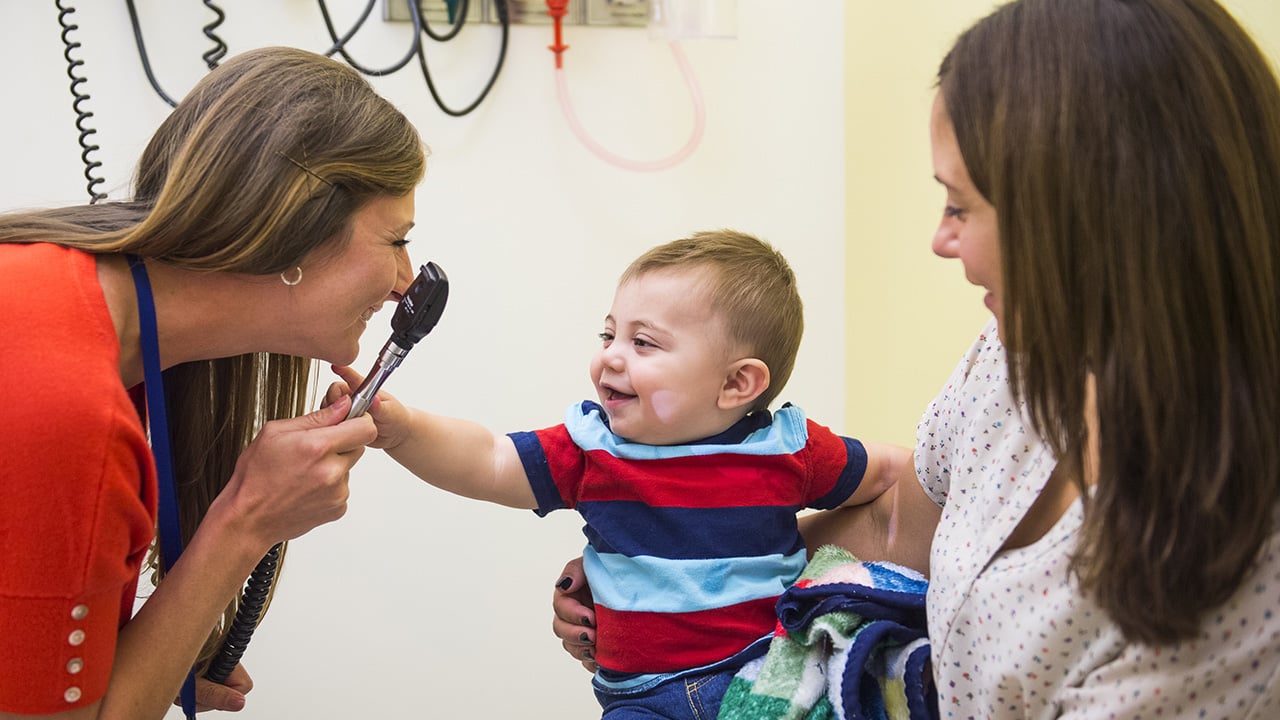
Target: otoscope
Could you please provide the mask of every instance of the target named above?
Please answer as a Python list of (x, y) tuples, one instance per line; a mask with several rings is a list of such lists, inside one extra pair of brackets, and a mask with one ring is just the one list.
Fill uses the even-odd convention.
[(432, 262), (422, 266), (418, 276), (398, 305), (391, 321), (392, 334), (382, 349), (373, 368), (352, 396), (352, 404), (346, 419), (357, 417), (366, 412), (383, 383), (399, 365), (412, 347), (434, 328), (443, 312), (448, 294), (448, 279), (442, 270)]
[[(382, 385), (413, 347), (435, 327), (444, 310), (448, 295), (448, 277), (433, 261), (421, 266), (417, 277), (399, 303), (391, 320), (392, 334), (382, 349), (373, 368), (352, 396), (352, 405), (346, 419), (360, 416), (365, 413)], [(223, 683), (240, 660), (259, 621), (278, 563), (282, 544), (277, 544), (268, 551), (249, 577), (235, 617), (219, 651), (211, 661), (205, 677), (214, 682)]]

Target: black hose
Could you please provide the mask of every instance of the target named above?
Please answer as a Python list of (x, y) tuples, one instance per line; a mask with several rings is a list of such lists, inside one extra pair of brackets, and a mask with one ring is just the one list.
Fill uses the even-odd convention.
[(326, 0), (317, 0), (328, 33), (334, 45), (323, 55), (330, 56), (337, 52), (354, 68), (364, 74), (371, 76), (382, 76), (394, 73), (406, 65), (415, 55), (420, 53), (421, 43), (419, 34), (422, 24), (419, 6), (416, 0), (408, 0), (410, 12), (414, 28), (413, 41), (409, 50), (403, 58), (391, 66), (381, 69), (366, 68), (355, 60), (345, 49), (345, 45), (354, 35), (368, 18), (375, 6), (377, 0), (370, 0), (359, 18), (348, 32), (339, 38), (328, 11)]
[(88, 120), (94, 114), (82, 106), (90, 98), (89, 94), (80, 91), (79, 86), (88, 80), (85, 76), (77, 72), (77, 68), (84, 65), (84, 60), (73, 57), (73, 52), (82, 46), (80, 42), (71, 39), (70, 34), (80, 27), (70, 21), (69, 16), (75, 12), (74, 8), (63, 4), (60, 0), (55, 0), (55, 5), (59, 12), (58, 21), (62, 28), (61, 37), (64, 47), (64, 57), (67, 63), (67, 74), (71, 81), (70, 90), (73, 97), (72, 107), (76, 115), (76, 127), (79, 132), (78, 143), (82, 149), (81, 158), (91, 204), (106, 198), (106, 194), (96, 191), (96, 186), (104, 182), (103, 178), (96, 176), (95, 171), (103, 164), (89, 156), (100, 149), (98, 145), (90, 142), (89, 137), (98, 131), (86, 125)]
[(249, 577), (235, 617), (220, 649), (211, 661), (205, 677), (213, 682), (224, 683), (241, 659), (260, 620), (277, 568), (282, 544), (277, 544), (262, 558)]
[(205, 6), (215, 13), (216, 18), (202, 28), (204, 35), (212, 41), (214, 46), (203, 54), (202, 57), (210, 70), (216, 68), (219, 62), (228, 52), (227, 45), (215, 32), (225, 19), (226, 15), (212, 0), (202, 0)]
[(162, 89), (154, 75), (147, 53), (134, 0), (124, 0), (128, 11), (139, 56), (146, 76), (153, 89), (161, 99), (171, 107), (176, 107), (177, 103)]
[[(493, 72), (481, 92), (471, 104), (460, 110), (456, 110), (446, 105), (436, 89), (428, 68), (423, 47), (419, 47), (417, 53), (420, 68), (431, 95), (439, 108), (448, 115), (458, 117), (470, 113), (483, 101), (495, 84), (504, 63), (508, 44), (510, 23), (508, 8), (505, 0), (498, 0), (495, 4), (501, 29), (501, 42), (498, 57)], [(455, 22), (460, 23), (466, 12), (466, 0), (463, 0), (462, 6)], [(428, 31), (424, 24), (424, 33)]]

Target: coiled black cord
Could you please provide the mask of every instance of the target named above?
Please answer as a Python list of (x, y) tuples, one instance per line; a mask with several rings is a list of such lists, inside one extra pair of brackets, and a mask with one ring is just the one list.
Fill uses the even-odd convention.
[(88, 120), (94, 114), (82, 106), (90, 97), (87, 93), (81, 92), (79, 86), (88, 79), (77, 72), (77, 68), (84, 65), (84, 60), (73, 57), (73, 52), (82, 46), (80, 42), (71, 39), (70, 34), (80, 28), (69, 20), (69, 16), (75, 12), (74, 8), (63, 4), (62, 0), (55, 0), (55, 5), (59, 12), (58, 21), (62, 28), (61, 39), (64, 45), (64, 57), (67, 63), (67, 74), (71, 81), (70, 90), (73, 97), (72, 107), (77, 116), (75, 125), (79, 132), (78, 141), (81, 148), (81, 159), (84, 166), (84, 175), (91, 204), (106, 198), (106, 194), (96, 191), (96, 186), (104, 182), (103, 178), (95, 176), (95, 171), (103, 164), (89, 156), (100, 149), (98, 145), (91, 143), (88, 138), (98, 131), (86, 125)]
[(203, 0), (203, 4), (215, 14), (216, 18), (202, 28), (203, 34), (213, 42), (214, 47), (207, 51), (202, 56), (210, 70), (216, 68), (219, 62), (228, 52), (227, 44), (214, 32), (225, 20), (226, 14), (211, 0)]
[(271, 548), (254, 569), (248, 579), (235, 617), (219, 651), (210, 662), (204, 677), (214, 682), (224, 683), (243, 655), (260, 619), (275, 576), (282, 544), (277, 544)]

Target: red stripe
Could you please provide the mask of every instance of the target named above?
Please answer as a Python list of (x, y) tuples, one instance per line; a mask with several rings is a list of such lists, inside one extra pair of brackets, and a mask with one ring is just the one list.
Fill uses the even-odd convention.
[(585, 458), (592, 478), (580, 490), (579, 502), (636, 501), (655, 507), (717, 508), (802, 505), (805, 470), (794, 456), (717, 455), (643, 461), (621, 461), (604, 451), (590, 451)]
[[(563, 425), (537, 431), (553, 479), (571, 506), (589, 501), (638, 501), (657, 507), (678, 507), (701, 508), (806, 505), (831, 491), (849, 459), (844, 441), (827, 428), (808, 420), (808, 446), (797, 454), (769, 456), (728, 454), (642, 461), (620, 461), (602, 450), (585, 452), (576, 446)], [(811, 477), (813, 469), (829, 469), (831, 476)]]
[(660, 673), (698, 667), (730, 657), (757, 639), (771, 633), (777, 625), (775, 610), (776, 598), (763, 598), (723, 608), (689, 613), (618, 612), (597, 604), (595, 609), (598, 623), (596, 658), (600, 665), (614, 671), (634, 673)]

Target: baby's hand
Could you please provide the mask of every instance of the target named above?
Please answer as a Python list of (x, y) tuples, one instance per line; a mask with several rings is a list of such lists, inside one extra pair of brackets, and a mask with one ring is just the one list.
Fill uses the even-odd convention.
[[(377, 438), (368, 447), (387, 450), (394, 448), (400, 444), (408, 431), (409, 415), (408, 409), (392, 396), (381, 389), (375, 396), (366, 413), (373, 419), (378, 432)], [(332, 366), (333, 371), (343, 380), (332, 383), (326, 392), (322, 406), (326, 406), (351, 393), (353, 388), (358, 388), (365, 378), (349, 367), (343, 366)]]

